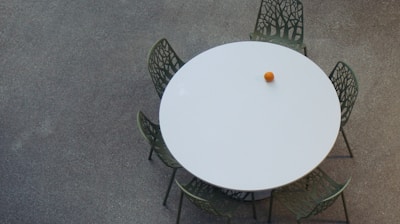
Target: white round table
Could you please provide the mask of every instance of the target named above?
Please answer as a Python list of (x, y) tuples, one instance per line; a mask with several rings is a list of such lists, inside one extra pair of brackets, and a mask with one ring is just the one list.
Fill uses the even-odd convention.
[[(187, 62), (175, 75), (169, 83), (162, 97), (159, 114), (160, 124), (163, 137), (172, 154), (184, 168), (197, 177), (211, 184), (224, 188), (243, 191), (258, 191), (271, 189), (288, 184), (304, 176), (318, 166), (330, 152), (339, 132), (341, 111), (339, 102), (334, 88), (327, 76), (317, 65), (308, 58), (293, 50), (282, 46), (264, 42), (246, 41), (226, 44), (207, 50)], [(266, 71), (272, 71), (275, 75), (275, 81), (268, 83), (263, 79)]]

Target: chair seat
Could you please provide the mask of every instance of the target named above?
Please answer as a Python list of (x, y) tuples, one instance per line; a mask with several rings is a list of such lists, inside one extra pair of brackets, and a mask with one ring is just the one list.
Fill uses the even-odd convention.
[(308, 191), (304, 189), (292, 189), (287, 191), (283, 188), (281, 192), (277, 191), (275, 196), (273, 197), (279, 201), (299, 218), (307, 217), (321, 201), (320, 198), (324, 196), (327, 198), (332, 195), (333, 195), (337, 192), (332, 190), (325, 192), (323, 196), (321, 193), (317, 196), (316, 193), (312, 191)]
[[(215, 186), (209, 184), (195, 177), (187, 184), (182, 185), (176, 180), (177, 184), (181, 190), (181, 195), (180, 199), (178, 213), (177, 222), (179, 224), (182, 205), (183, 196), (185, 195), (187, 199), (199, 208), (204, 211), (215, 215), (224, 217), (228, 218), (228, 224), (233, 214), (240, 205), (243, 205), (244, 197), (248, 195), (242, 193), (244, 192), (239, 192), (222, 189)], [(253, 215), (255, 215), (255, 209), (253, 205)]]
[(308, 218), (316, 215), (324, 211), (334, 203), (339, 196), (341, 195), (346, 218), (346, 222), (348, 222), (348, 216), (343, 193), (344, 190), (348, 185), (351, 179), (350, 177), (344, 184), (337, 183), (326, 174), (319, 167), (301, 179), (293, 183), (274, 190), (273, 190), (271, 195), (268, 221), (270, 224), (271, 218), (273, 200), (275, 199), (279, 201), (288, 209), (295, 214), (298, 222), (302, 219)]
[(163, 163), (167, 166), (173, 168), (181, 168), (182, 166), (178, 163), (169, 150), (167, 150), (165, 143), (161, 135), (161, 133), (159, 133), (157, 139), (154, 143), (153, 148), (154, 146), (154, 151)]
[(225, 216), (230, 216), (229, 214), (237, 208), (244, 201), (239, 198), (235, 198), (235, 196), (222, 189), (215, 186), (209, 184), (195, 177), (193, 180), (184, 186), (184, 190), (188, 193), (206, 201), (213, 205), (213, 206), (217, 211)]
[(292, 49), (298, 51), (298, 52), (303, 54), (305, 51), (306, 45), (303, 43), (298, 42), (287, 39), (282, 38), (278, 36), (267, 36), (257, 32), (252, 32), (254, 33), (250, 33), (250, 40), (259, 41), (263, 41), (278, 44)]

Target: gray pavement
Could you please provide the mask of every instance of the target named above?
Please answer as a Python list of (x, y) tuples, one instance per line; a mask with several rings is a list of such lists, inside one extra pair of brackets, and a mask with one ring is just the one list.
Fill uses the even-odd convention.
[[(154, 122), (158, 120), (159, 100), (147, 71), (146, 55), (153, 43), (165, 36), (185, 62), (205, 50), (223, 43), (246, 40), (254, 25), (259, 5), (259, 0), (244, 1), (236, 0), (223, 1), (147, 0), (95, 0), (80, 1), (42, 0), (36, 1), (14, 0), (0, 0), (0, 223), (11, 224), (40, 223), (108, 223), (112, 224), (139, 223), (175, 223), (179, 192), (174, 185), (167, 206), (162, 206), (162, 200), (171, 171), (156, 158), (152, 161), (147, 160), (148, 146), (136, 128), (136, 112), (142, 109)], [(331, 176), (340, 181), (352, 176), (352, 181), (345, 194), (352, 223), (398, 223), (400, 219), (399, 207), (400, 195), (400, 115), (400, 65), (397, 61), (400, 57), (400, 1), (392, 0), (373, 1), (359, 0), (304, 0), (305, 40), (310, 58), (328, 74), (339, 59), (347, 62), (358, 76), (360, 91), (354, 110), (346, 129), (355, 158), (349, 159), (341, 135), (329, 157), (321, 165)], [(243, 205), (232, 223), (266, 223), (268, 199), (257, 202), (258, 222), (251, 219), (251, 207)], [(186, 202), (182, 216), (182, 223), (220, 223), (224, 220), (203, 213)], [(339, 201), (325, 213), (313, 219), (312, 223), (334, 223), (345, 218)], [(274, 212), (274, 223), (295, 223), (294, 217), (277, 203)], [(186, 178), (190, 174), (180, 169), (177, 178)]]

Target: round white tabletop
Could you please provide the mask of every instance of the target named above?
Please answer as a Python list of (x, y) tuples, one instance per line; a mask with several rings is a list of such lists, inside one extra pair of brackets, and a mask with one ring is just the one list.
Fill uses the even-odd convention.
[[(288, 184), (304, 176), (318, 166), (329, 153), (338, 135), (340, 124), (340, 105), (334, 88), (326, 74), (310, 59), (291, 49), (282, 46), (264, 42), (246, 41), (226, 44), (207, 50), (187, 62), (175, 75), (169, 83), (162, 97), (159, 116), (162, 135), (170, 151), (182, 166), (192, 174), (209, 183), (224, 188), (243, 191), (255, 191), (271, 189)], [(275, 75), (274, 81), (268, 83), (263, 79), (266, 71), (272, 71)]]

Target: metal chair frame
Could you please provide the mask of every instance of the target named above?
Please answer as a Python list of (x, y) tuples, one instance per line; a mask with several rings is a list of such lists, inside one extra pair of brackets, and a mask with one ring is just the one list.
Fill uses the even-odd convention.
[(181, 165), (177, 162), (168, 149), (161, 135), (160, 127), (156, 124), (151, 121), (145, 116), (143, 112), (138, 111), (137, 116), (137, 124), (140, 131), (143, 136), (151, 146), (149, 155), (147, 160), (151, 160), (154, 151), (161, 161), (168, 167), (173, 169), (165, 196), (163, 201), (163, 205), (166, 205), (167, 200), (177, 171), (177, 169), (181, 168)]
[(296, 215), (297, 224), (299, 223), (304, 219), (314, 216), (326, 210), (335, 202), (338, 197), (341, 197), (345, 214), (346, 223), (349, 223), (349, 219), (347, 209), (343, 192), (349, 184), (351, 180), (351, 177), (343, 184), (339, 184), (332, 180), (322, 169), (318, 168), (300, 180), (286, 186), (273, 190), (271, 194), (269, 209), (268, 223), (271, 223), (273, 200), (275, 199), (279, 201), (293, 213)]
[(335, 66), (329, 76), (329, 78), (334, 86), (338, 96), (340, 102), (341, 110), (341, 120), (340, 131), (344, 138), (350, 157), (354, 157), (349, 143), (343, 128), (348, 121), (353, 108), (357, 98), (358, 92), (358, 84), (357, 79), (352, 69), (345, 62), (339, 61)]

